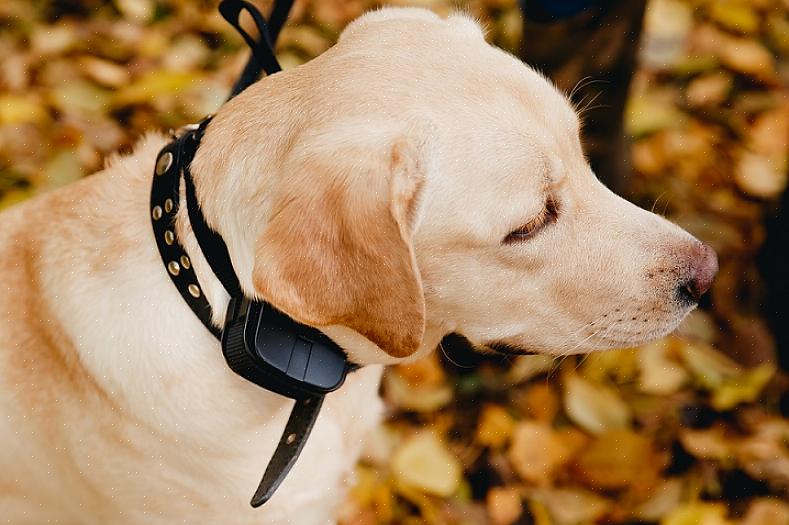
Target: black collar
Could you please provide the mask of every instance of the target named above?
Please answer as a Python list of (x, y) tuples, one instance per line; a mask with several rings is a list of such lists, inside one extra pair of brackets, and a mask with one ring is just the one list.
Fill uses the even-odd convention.
[[(299, 323), (266, 303), (249, 300), (244, 295), (224, 241), (206, 222), (197, 199), (190, 168), (204, 133), (211, 121), (210, 115), (197, 124), (185, 127), (174, 134), (174, 139), (159, 152), (154, 171), (150, 203), (151, 219), (155, 238), (164, 267), (181, 296), (207, 329), (222, 342), (222, 350), (228, 365), (234, 372), (263, 388), (297, 400), (285, 428), (251, 503), (255, 508), (268, 501), (296, 461), (316, 420), (325, 395), (341, 386), (347, 372), (359, 368), (349, 362), (342, 349), (317, 329)], [(219, 11), (242, 35), (252, 49), (250, 60), (231, 94), (231, 98), (255, 81), (264, 69), (269, 75), (280, 71), (272, 45), (293, 0), (277, 1), (273, 10), (271, 31), (256, 8), (244, 0), (224, 0)], [(175, 221), (180, 202), (180, 189), (183, 177), (189, 221), (200, 248), (211, 269), (231, 297), (223, 328), (219, 329), (212, 322), (212, 309), (194, 271), (191, 259), (176, 236)], [(257, 42), (239, 27), (238, 19), (242, 10), (248, 10), (258, 26), (261, 37)]]
[[(221, 339), (222, 331), (212, 323), (212, 309), (194, 271), (190, 258), (176, 236), (175, 221), (180, 201), (180, 190), (181, 174), (186, 172), (196, 151), (205, 128), (211, 118), (207, 118), (198, 125), (187, 126), (176, 132), (174, 139), (159, 152), (154, 172), (150, 201), (152, 225), (159, 252), (168, 274), (183, 298), (202, 323), (217, 339)], [(184, 176), (188, 193), (195, 194), (191, 176)], [(189, 186), (193, 191), (188, 191)]]

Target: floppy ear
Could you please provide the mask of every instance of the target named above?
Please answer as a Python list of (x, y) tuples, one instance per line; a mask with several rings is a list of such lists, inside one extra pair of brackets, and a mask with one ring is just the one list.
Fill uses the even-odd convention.
[(421, 148), (405, 137), (385, 146), (342, 146), (329, 152), (305, 147), (295, 162), (285, 168), (285, 174), (274, 200), (269, 222), (258, 240), (253, 275), (256, 291), (261, 297), (299, 321), (313, 326), (342, 325), (357, 331), (393, 357), (408, 357), (420, 347), (425, 327), (425, 301), (411, 241), (425, 174)]

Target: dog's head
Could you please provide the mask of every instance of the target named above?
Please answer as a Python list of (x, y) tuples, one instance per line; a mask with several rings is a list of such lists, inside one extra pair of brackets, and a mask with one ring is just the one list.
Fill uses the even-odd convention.
[(715, 252), (675, 225), (616, 196), (597, 180), (585, 160), (579, 138), (579, 120), (566, 98), (538, 74), (513, 57), (487, 44), (478, 25), (462, 15), (442, 19), (425, 10), (396, 9), (372, 12), (349, 26), (335, 47), (308, 64), (266, 79), (227, 104), (214, 120), (195, 161), (198, 189), (207, 212), (227, 239), (245, 289), (303, 322), (320, 327), (344, 346), (356, 362), (392, 362), (432, 350), (443, 335), (457, 331), (479, 345), (503, 344), (524, 350), (564, 354), (643, 343), (672, 331), (709, 287), (718, 267)]

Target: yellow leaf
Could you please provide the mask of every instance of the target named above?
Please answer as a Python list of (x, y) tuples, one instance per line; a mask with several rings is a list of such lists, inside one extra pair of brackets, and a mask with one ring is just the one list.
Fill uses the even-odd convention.
[(53, 90), (50, 95), (52, 104), (58, 108), (61, 112), (66, 113), (99, 114), (106, 111), (110, 97), (107, 91), (85, 81), (74, 81), (58, 87)]
[(733, 70), (766, 81), (773, 81), (776, 77), (775, 64), (773, 56), (763, 45), (756, 41), (745, 39), (733, 38), (725, 41), (721, 47), (719, 55), (722, 63)]
[(457, 489), (461, 480), (462, 468), (457, 458), (451, 454), (442, 441), (433, 432), (423, 432), (406, 440), (393, 457), (391, 467), (398, 482), (406, 487), (442, 497), (447, 497), (453, 494)]
[(663, 339), (642, 347), (638, 355), (640, 368), (639, 386), (641, 391), (653, 394), (664, 395), (676, 392), (685, 382), (689, 378), (686, 372), (678, 363), (668, 358), (669, 340)]
[(506, 409), (497, 405), (486, 405), (483, 409), (478, 424), (476, 434), (476, 440), (480, 445), (494, 447), (500, 447), (509, 439), (515, 426), (515, 422)]
[(595, 523), (607, 513), (612, 506), (610, 502), (594, 493), (586, 490), (569, 488), (570, 489), (544, 489), (535, 491), (532, 497), (543, 504), (550, 514), (554, 525), (577, 525)]
[(675, 106), (674, 95), (671, 91), (666, 90), (656, 93), (651, 93), (629, 99), (626, 110), (627, 119), (626, 123), (627, 131), (631, 136), (638, 137), (669, 128), (682, 127), (686, 120), (685, 115)]
[(80, 59), (80, 63), (84, 72), (92, 79), (98, 83), (110, 87), (119, 87), (128, 83), (130, 77), (128, 68), (119, 65), (110, 61), (101, 59), (91, 56), (86, 56)]
[(762, 498), (754, 501), (751, 505), (742, 521), (742, 525), (786, 525), (789, 521), (789, 503), (777, 499), (769, 498)]
[(579, 473), (587, 482), (596, 487), (607, 489), (619, 489), (631, 486), (641, 489), (648, 488), (657, 478), (660, 465), (659, 460), (647, 438), (628, 430), (616, 430), (601, 435), (578, 457), (577, 466)]
[(0, 125), (10, 125), (28, 123), (43, 123), (48, 117), (47, 112), (39, 101), (32, 97), (15, 95), (0, 95)]
[(172, 96), (187, 88), (196, 81), (196, 76), (191, 73), (164, 71), (154, 71), (144, 76), (132, 84), (120, 90), (115, 96), (113, 102), (116, 105), (125, 105), (145, 102), (149, 102), (161, 96)]
[(155, 15), (155, 6), (153, 0), (115, 0), (114, 2), (118, 9), (123, 15), (127, 19), (137, 22), (147, 22)]
[(634, 378), (638, 373), (638, 362), (637, 364), (638, 351), (631, 348), (591, 353), (583, 358), (582, 372), (584, 377), (596, 381), (602, 381), (609, 377), (613, 378), (617, 382), (627, 382)]
[(713, 428), (702, 430), (683, 430), (678, 437), (684, 449), (696, 458), (707, 459), (724, 460), (732, 456), (734, 443), (728, 438), (720, 427), (711, 427)]
[(680, 347), (680, 353), (686, 366), (697, 381), (704, 387), (711, 390), (721, 385), (725, 377), (735, 377), (743, 371), (738, 364), (711, 346), (698, 342), (685, 341)]
[(85, 175), (84, 170), (80, 163), (76, 151), (68, 150), (64, 150), (54, 155), (46, 165), (44, 170), (40, 188), (47, 189), (60, 187), (77, 180)]
[(719, 1), (711, 3), (709, 13), (711, 18), (719, 24), (724, 27), (731, 30), (747, 34), (756, 32), (759, 27), (759, 17), (748, 4), (741, 1), (731, 0)]
[(735, 170), (735, 181), (741, 190), (751, 196), (766, 199), (777, 198), (787, 186), (787, 175), (784, 166), (774, 162), (768, 157), (746, 151), (740, 154)]
[(686, 95), (689, 104), (693, 106), (716, 105), (720, 104), (726, 100), (732, 88), (733, 82), (732, 75), (721, 70), (710, 74), (703, 75), (690, 82), (687, 88)]
[(581, 427), (589, 432), (597, 434), (610, 430), (628, 428), (631, 418), (631, 413), (629, 408), (616, 391), (605, 386), (588, 381), (575, 374), (568, 374), (564, 380), (564, 406), (568, 417)]
[(666, 480), (653, 490), (648, 500), (638, 506), (634, 512), (635, 516), (642, 520), (649, 522), (653, 522), (658, 520), (672, 510), (679, 506), (682, 496), (683, 483), (681, 479), (674, 478)]
[(393, 403), (400, 409), (418, 412), (432, 412), (446, 405), (452, 401), (454, 394), (453, 388), (446, 384), (427, 384), (415, 386), (411, 384), (400, 375), (399, 371), (393, 370), (385, 373), (383, 384), (386, 398)]
[(574, 451), (562, 437), (548, 424), (529, 421), (525, 421), (518, 424), (513, 434), (511, 446), (509, 450), (509, 457), (515, 471), (524, 479), (534, 483), (545, 484), (549, 482), (555, 471), (570, 460)]
[(660, 521), (660, 525), (730, 525), (730, 522), (726, 518), (726, 506), (722, 503), (709, 503), (693, 502), (681, 506), (671, 512)]
[(535, 355), (525, 355), (516, 357), (513, 364), (507, 372), (506, 377), (507, 383), (513, 385), (521, 383), (540, 374), (550, 371), (553, 367), (555, 363), (555, 359), (546, 355), (537, 354)]
[(749, 370), (739, 377), (727, 379), (713, 392), (711, 400), (712, 405), (716, 410), (721, 411), (729, 410), (742, 403), (752, 402), (756, 400), (764, 387), (768, 383), (775, 373), (775, 368), (772, 364), (766, 363), (753, 369)]
[(495, 525), (509, 525), (515, 522), (522, 514), (522, 506), (520, 493), (517, 488), (511, 487), (493, 487), (488, 492), (486, 498), (486, 506), (488, 514)]

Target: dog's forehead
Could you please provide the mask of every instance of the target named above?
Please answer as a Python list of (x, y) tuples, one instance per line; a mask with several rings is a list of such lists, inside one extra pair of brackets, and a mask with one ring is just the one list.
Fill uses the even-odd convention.
[(542, 136), (549, 131), (559, 135), (578, 135), (578, 119), (567, 98), (540, 74), (511, 55), (488, 44), (478, 23), (466, 15), (458, 14), (442, 18), (427, 10), (408, 8), (388, 8), (369, 13), (351, 24), (342, 35), (338, 57), (345, 66), (351, 57), (357, 66), (348, 72), (355, 86), (379, 91), (408, 99), (408, 106), (429, 113), (444, 111), (455, 116), (457, 120), (497, 121), (496, 130), (508, 125), (514, 131), (534, 134), (538, 127)]

